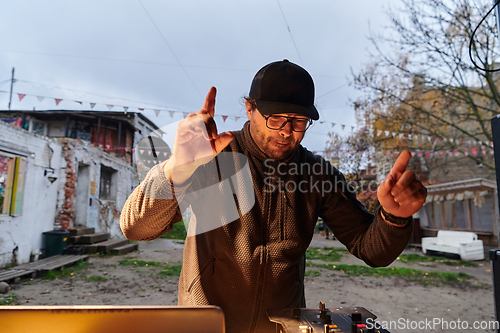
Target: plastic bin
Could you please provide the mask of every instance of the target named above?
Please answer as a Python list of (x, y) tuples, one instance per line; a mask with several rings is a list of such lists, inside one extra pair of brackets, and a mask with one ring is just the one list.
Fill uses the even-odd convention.
[(45, 257), (48, 257), (56, 255), (62, 255), (64, 250), (66, 247), (69, 235), (69, 230), (53, 230), (51, 231), (43, 232), (44, 239), (45, 243)]

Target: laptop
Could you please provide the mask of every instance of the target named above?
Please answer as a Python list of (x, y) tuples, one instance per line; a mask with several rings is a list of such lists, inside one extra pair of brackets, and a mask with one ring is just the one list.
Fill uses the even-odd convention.
[(0, 306), (0, 327), (2, 332), (9, 332), (22, 333), (26, 332), (49, 333), (115, 333), (135, 333), (142, 332), (149, 333), (180, 332), (199, 333), (225, 333), (224, 315), (221, 309), (215, 306), (190, 307), (172, 306), (99, 306)]

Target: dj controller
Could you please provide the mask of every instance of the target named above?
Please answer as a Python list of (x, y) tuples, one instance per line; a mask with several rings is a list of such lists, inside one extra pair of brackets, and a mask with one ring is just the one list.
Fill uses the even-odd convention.
[(375, 320), (376, 316), (372, 313), (364, 308), (360, 307), (343, 307), (328, 309), (323, 302), (319, 302), (319, 309), (303, 308), (272, 310), (267, 311), (268, 316), (271, 321), (277, 323), (277, 332), (290, 333), (390, 333), (379, 326)]

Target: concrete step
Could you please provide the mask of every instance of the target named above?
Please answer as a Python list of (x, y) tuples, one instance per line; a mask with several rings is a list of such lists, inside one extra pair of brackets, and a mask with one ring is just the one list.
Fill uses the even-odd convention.
[(109, 240), (86, 246), (85, 249), (85, 253), (91, 254), (96, 253), (107, 253), (111, 251), (113, 249), (130, 243), (127, 239), (111, 239), (113, 240)]
[(138, 250), (138, 244), (125, 244), (127, 245), (120, 246), (115, 248), (111, 250), (111, 253), (115, 255), (120, 255), (124, 254)]
[(81, 235), (79, 239), (77, 244), (93, 244), (105, 241), (109, 239), (110, 235), (109, 233), (103, 232), (99, 232), (101, 233), (96, 233), (85, 235)]
[(90, 234), (94, 234), (95, 232), (95, 228), (77, 228), (69, 230), (69, 236), (77, 236)]

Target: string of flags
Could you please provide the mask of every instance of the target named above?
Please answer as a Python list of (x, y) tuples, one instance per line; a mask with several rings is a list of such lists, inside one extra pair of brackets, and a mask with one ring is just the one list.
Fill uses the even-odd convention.
[[(47, 99), (53, 99), (57, 107), (63, 101), (68, 101), (80, 104), (81, 105), (89, 103), (90, 110), (94, 110), (95, 106), (99, 104), (104, 104), (109, 111), (115, 110), (122, 109), (125, 114), (131, 109), (136, 109), (140, 112), (147, 110), (149, 111), (153, 110), (157, 118), (161, 112), (168, 112), (172, 119), (176, 114), (182, 114), (182, 118), (186, 118), (191, 112), (187, 112), (178, 110), (169, 110), (158, 108), (132, 107), (121, 105), (101, 103), (89, 102), (84, 101), (80, 100), (73, 100), (58, 98), (44, 96), (34, 95), (22, 93), (15, 93), (18, 97), (20, 103), (27, 96), (37, 97), (38, 102), (42, 102)], [(216, 115), (221, 117), (224, 123), (230, 116), (236, 123), (242, 118), (246, 119), (246, 117), (236, 116), (220, 115)], [(338, 123), (329, 122), (321, 120), (316, 122), (320, 124), (325, 124), (329, 125), (332, 130)], [(350, 127), (351, 132), (354, 132), (356, 126), (348, 126), (344, 124), (338, 124), (343, 131)], [(0, 95), (8, 93), (9, 92), (0, 90)]]
[[(477, 147), (474, 146), (470, 147), (464, 147), (452, 149), (436, 151), (424, 151), (426, 150), (411, 151), (411, 156), (415, 156), (424, 157), (428, 159), (432, 157), (442, 157), (446, 156), (451, 157), (470, 156), (478, 156), (479, 154), (486, 155), (488, 154), (493, 155), (495, 150), (489, 149), (485, 146)], [(401, 151), (399, 150), (390, 151), (392, 150), (371, 152), (365, 151), (355, 152), (345, 149), (339, 149), (337, 150), (325, 150), (321, 152), (316, 152), (327, 158), (340, 158), (348, 156), (369, 157), (370, 155), (373, 157), (391, 157), (389, 156), (398, 157)], [(493, 148), (493, 143), (491, 143), (491, 148)]]

